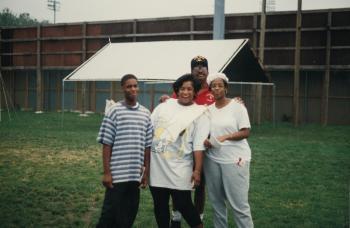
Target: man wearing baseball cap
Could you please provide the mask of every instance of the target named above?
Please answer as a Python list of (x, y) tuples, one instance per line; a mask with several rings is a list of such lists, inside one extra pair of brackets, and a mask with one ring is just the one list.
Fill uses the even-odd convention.
[[(213, 103), (215, 101), (213, 96), (209, 90), (209, 89), (208, 85), (206, 81), (208, 74), (208, 62), (206, 58), (202, 56), (199, 55), (194, 57), (191, 61), (190, 66), (191, 64), (191, 73), (201, 84), (201, 88), (199, 92), (197, 94), (195, 99), (194, 100), (196, 104), (203, 105), (209, 105)], [(166, 101), (169, 97), (168, 95), (162, 95), (160, 99), (160, 103)], [(174, 92), (171, 97), (176, 99), (176, 95)]]

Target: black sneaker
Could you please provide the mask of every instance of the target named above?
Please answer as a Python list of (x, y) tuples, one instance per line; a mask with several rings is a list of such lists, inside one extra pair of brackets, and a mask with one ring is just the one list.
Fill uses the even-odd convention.
[(181, 228), (181, 221), (177, 221), (171, 220), (170, 228)]

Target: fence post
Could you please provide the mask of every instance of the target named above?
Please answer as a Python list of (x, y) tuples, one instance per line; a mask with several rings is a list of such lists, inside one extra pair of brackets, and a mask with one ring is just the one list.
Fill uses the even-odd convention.
[[(86, 94), (87, 84), (89, 82), (83, 81), (81, 84), (81, 112), (80, 116), (87, 116), (86, 111), (87, 98)], [(81, 60), (82, 64), (86, 59), (86, 22), (82, 24), (82, 61)]]
[(326, 63), (325, 61), (326, 67), (323, 82), (322, 102), (321, 115), (321, 122), (323, 126), (326, 126), (328, 122), (328, 114), (329, 98), (329, 94), (330, 74), (330, 65), (331, 45), (331, 35), (332, 15), (330, 11), (328, 13), (327, 31), (326, 50)]
[(300, 56), (301, 36), (301, 23), (302, 17), (301, 12), (302, 0), (298, 0), (298, 9), (296, 17), (297, 17), (296, 21), (295, 44), (295, 54), (294, 58), (295, 60), (294, 65), (295, 63), (294, 72), (294, 82), (293, 101), (293, 116), (294, 126), (298, 126), (299, 122), (299, 106), (300, 80)]
[(256, 88), (255, 93), (256, 91), (255, 98), (255, 102), (256, 100), (255, 104), (256, 108), (255, 109), (255, 116), (256, 124), (260, 125), (261, 123), (261, 111), (262, 95), (262, 85), (258, 84), (257, 83)]
[(37, 28), (37, 38), (36, 36), (37, 42), (37, 47), (36, 56), (37, 54), (36, 63), (36, 84), (37, 82), (36, 89), (36, 112), (34, 113), (42, 113), (43, 109), (43, 85), (42, 71), (41, 66), (42, 68), (41, 61), (41, 25), (38, 25)]

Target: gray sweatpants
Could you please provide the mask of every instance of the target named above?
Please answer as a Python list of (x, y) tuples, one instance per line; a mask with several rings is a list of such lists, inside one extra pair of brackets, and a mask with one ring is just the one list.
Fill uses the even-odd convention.
[(214, 211), (214, 226), (217, 228), (223, 228), (228, 227), (226, 202), (230, 205), (234, 213), (234, 219), (237, 227), (240, 228), (254, 227), (251, 215), (250, 207), (248, 202), (249, 180), (249, 167), (250, 163), (246, 162), (240, 166), (236, 164), (223, 164), (217, 163), (206, 157), (204, 161), (204, 171), (209, 199), (211, 201)]

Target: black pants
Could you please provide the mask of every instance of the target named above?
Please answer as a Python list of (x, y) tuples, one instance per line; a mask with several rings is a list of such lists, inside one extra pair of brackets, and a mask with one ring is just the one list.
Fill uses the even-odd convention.
[(179, 190), (157, 187), (150, 187), (150, 188), (154, 203), (154, 211), (157, 223), (159, 228), (169, 228), (170, 221), (169, 200), (171, 196), (176, 207), (180, 212), (187, 223), (192, 227), (196, 227), (202, 223), (199, 215), (192, 202), (191, 197), (191, 190)]
[[(200, 185), (195, 188), (194, 199), (194, 205), (199, 214), (201, 214), (204, 212), (205, 202), (205, 178), (203, 170), (201, 173), (201, 180)], [(173, 207), (173, 211), (178, 211), (178, 210), (174, 204)]]
[(134, 181), (132, 182), (125, 182), (121, 183), (113, 184), (114, 187), (110, 189), (108, 187), (105, 192), (105, 196), (100, 219), (97, 227), (100, 228), (108, 228), (112, 227), (119, 228), (131, 228), (136, 217), (139, 205), (140, 192), (139, 187), (139, 182)]

